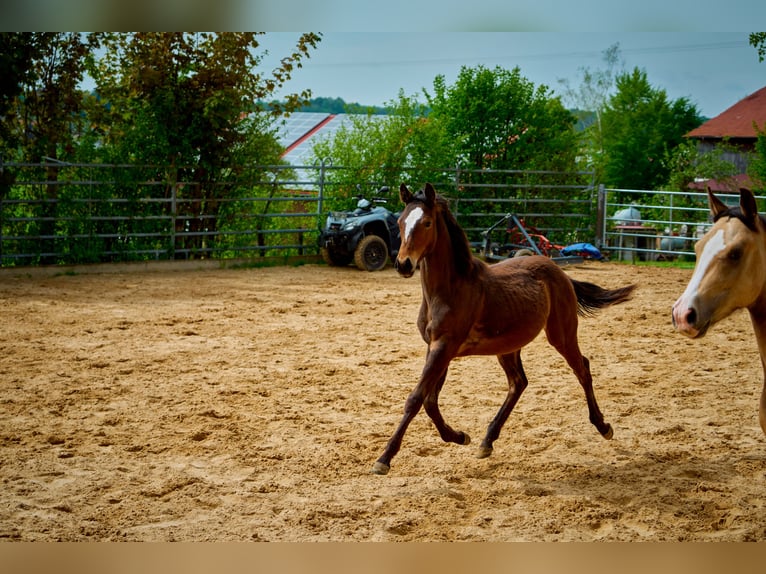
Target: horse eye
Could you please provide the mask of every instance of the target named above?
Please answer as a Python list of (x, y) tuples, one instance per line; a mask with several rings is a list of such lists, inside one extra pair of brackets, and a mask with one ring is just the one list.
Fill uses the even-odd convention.
[(742, 256), (742, 250), (739, 248), (734, 248), (729, 251), (729, 252), (727, 256), (730, 261), (735, 261), (735, 262), (740, 260)]
[(423, 223), (423, 224), (425, 228), (430, 228), (432, 224), (433, 223), (429, 220), (425, 220)]

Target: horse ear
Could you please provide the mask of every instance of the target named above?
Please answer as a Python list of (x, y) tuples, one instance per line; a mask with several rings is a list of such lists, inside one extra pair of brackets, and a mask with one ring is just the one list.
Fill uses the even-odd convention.
[(412, 193), (410, 191), (405, 184), (401, 183), (399, 192), (401, 201), (405, 204), (407, 204), (412, 201), (413, 197)]
[(431, 183), (426, 183), (424, 188), (426, 200), (426, 204), (431, 208), (435, 204), (436, 192), (435, 188), (433, 187)]
[(708, 201), (711, 213), (715, 217), (720, 213), (728, 209), (726, 205), (712, 193), (709, 186), (706, 186), (707, 193), (708, 197)]
[(740, 188), (740, 208), (743, 215), (747, 220), (755, 221), (757, 214), (757, 206), (755, 198), (750, 190), (746, 188)]

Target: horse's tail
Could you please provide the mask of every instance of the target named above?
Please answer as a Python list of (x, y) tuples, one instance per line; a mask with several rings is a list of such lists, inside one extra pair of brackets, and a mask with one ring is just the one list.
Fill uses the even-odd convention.
[(638, 285), (634, 284), (611, 290), (605, 289), (595, 284), (587, 282), (574, 280), (570, 278), (575, 292), (578, 304), (578, 313), (582, 316), (593, 316), (597, 310), (629, 300)]

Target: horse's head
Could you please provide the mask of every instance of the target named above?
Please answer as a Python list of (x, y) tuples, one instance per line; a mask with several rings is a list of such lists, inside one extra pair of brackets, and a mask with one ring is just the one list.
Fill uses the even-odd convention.
[(740, 207), (729, 208), (708, 189), (709, 205), (715, 224), (695, 246), (697, 262), (692, 277), (686, 289), (672, 307), (672, 321), (677, 331), (692, 338), (704, 336), (710, 326), (723, 319), (737, 309), (750, 307), (759, 296), (766, 282), (766, 225), (758, 214), (755, 198), (748, 189), (740, 189)]
[(438, 207), (436, 200), (436, 191), (431, 184), (427, 183), (422, 191), (414, 195), (410, 191), (403, 183), (400, 187), (400, 197), (405, 206), (398, 220), (401, 243), (394, 266), (399, 274), (406, 277), (412, 276), (419, 262), (430, 250), (436, 240), (437, 231), (436, 214)]

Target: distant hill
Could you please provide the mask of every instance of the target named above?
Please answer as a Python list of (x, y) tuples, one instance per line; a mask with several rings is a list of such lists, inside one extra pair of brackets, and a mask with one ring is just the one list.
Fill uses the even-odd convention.
[(341, 98), (334, 98), (318, 97), (311, 99), (309, 104), (298, 109), (297, 111), (304, 112), (319, 112), (336, 114), (343, 113), (361, 113), (365, 114), (369, 112), (376, 115), (384, 115), (387, 111), (385, 107), (367, 106), (356, 103), (347, 103)]
[[(334, 114), (349, 113), (364, 114), (371, 113), (374, 115), (385, 115), (387, 111), (386, 107), (368, 106), (356, 103), (347, 103), (341, 98), (337, 98), (317, 97), (310, 100), (308, 104), (297, 109), (296, 112), (308, 112)], [(269, 108), (269, 104), (265, 102), (259, 102), (260, 105), (267, 109)]]

